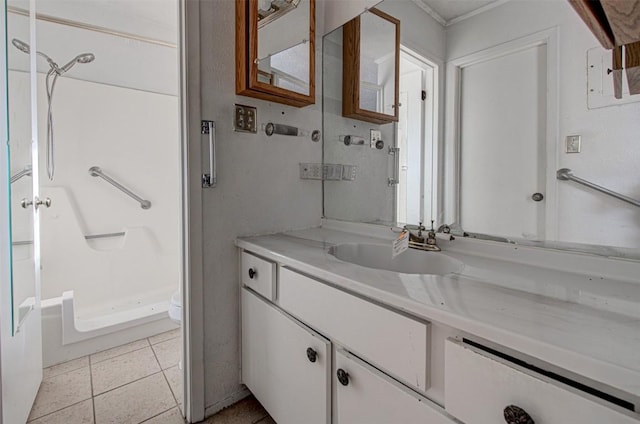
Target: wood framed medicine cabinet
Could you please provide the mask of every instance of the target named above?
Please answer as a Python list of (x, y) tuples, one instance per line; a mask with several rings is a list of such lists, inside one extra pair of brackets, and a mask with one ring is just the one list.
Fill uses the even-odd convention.
[(398, 122), (399, 94), (400, 21), (376, 8), (372, 8), (343, 25), (343, 90), (342, 113), (344, 117), (380, 124)]
[(269, 10), (258, 9), (265, 6), (265, 1), (253, 0), (236, 0), (236, 93), (242, 95), (302, 108), (315, 103), (315, 0), (266, 0)]

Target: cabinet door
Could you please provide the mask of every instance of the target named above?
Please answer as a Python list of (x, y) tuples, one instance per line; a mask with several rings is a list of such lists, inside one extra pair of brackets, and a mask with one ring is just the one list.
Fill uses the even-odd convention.
[(450, 424), (454, 423), (440, 407), (377, 370), (361, 360), (342, 350), (336, 350), (336, 370), (334, 374), (336, 391), (336, 416), (338, 424), (369, 424), (410, 423), (433, 424)]
[(445, 407), (449, 413), (465, 423), (482, 424), (493, 424), (503, 422), (505, 409), (509, 408), (519, 414), (527, 413), (535, 423), (626, 424), (638, 424), (638, 414), (607, 403), (599, 399), (540, 374), (531, 371), (469, 345), (450, 339), (445, 344)]
[(330, 417), (330, 389), (331, 351), (330, 342), (288, 316), (245, 288), (242, 292), (242, 380), (278, 424), (328, 424)]

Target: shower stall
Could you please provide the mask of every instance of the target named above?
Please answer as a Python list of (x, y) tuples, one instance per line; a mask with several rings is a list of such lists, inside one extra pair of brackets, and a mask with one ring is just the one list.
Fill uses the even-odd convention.
[[(180, 286), (181, 204), (179, 68), (177, 2), (133, 2), (125, 4), (103, 1), (80, 3), (55, 1), (37, 2), (36, 43), (29, 31), (29, 17), (21, 2), (8, 2), (8, 64), (10, 124), (12, 237), (15, 326), (17, 332), (37, 295), (30, 287), (19, 282), (33, 280), (33, 235), (29, 200), (34, 178), (39, 179), (39, 236), (43, 357), (45, 367), (175, 328), (167, 313), (170, 299)], [(36, 99), (39, 163), (33, 163), (32, 124), (18, 112), (30, 109), (30, 45), (34, 45), (37, 74)], [(73, 58), (60, 66), (57, 59)]]

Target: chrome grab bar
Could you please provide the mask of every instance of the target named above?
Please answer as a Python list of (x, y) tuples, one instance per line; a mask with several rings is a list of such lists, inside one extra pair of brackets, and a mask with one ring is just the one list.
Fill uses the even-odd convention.
[(209, 172), (203, 172), (201, 178), (201, 183), (203, 188), (212, 188), (216, 187), (217, 181), (217, 169), (216, 165), (217, 161), (216, 150), (216, 125), (214, 121), (202, 120), (201, 123), (201, 135), (208, 135), (208, 150)]
[(393, 176), (387, 179), (388, 185), (390, 187), (394, 186), (399, 184), (399, 171), (400, 165), (399, 161), (400, 149), (399, 147), (395, 147), (389, 146), (388, 149), (388, 154), (394, 156), (393, 161)]
[(89, 174), (94, 177), (99, 177), (103, 179), (132, 198), (139, 202), (143, 210), (144, 209), (149, 209), (151, 206), (151, 202), (140, 197), (119, 183), (114, 180), (103, 172), (100, 167), (94, 166), (89, 169)]
[[(114, 233), (95, 234), (91, 235), (84, 235), (85, 240), (89, 240), (105, 238), (109, 238), (120, 237), (125, 236), (125, 232), (116, 232)], [(32, 240), (25, 240), (23, 241), (13, 241), (12, 244), (13, 246), (30, 245), (34, 244)]]
[(570, 180), (588, 187), (600, 192), (608, 195), (633, 205), (640, 207), (640, 201), (608, 189), (583, 179), (576, 176), (572, 173), (571, 169), (566, 168), (562, 168), (557, 171), (557, 179), (564, 181)]
[(10, 178), (10, 183), (12, 184), (25, 176), (31, 176), (32, 174), (32, 167), (31, 165), (27, 165), (26, 167), (12, 176)]

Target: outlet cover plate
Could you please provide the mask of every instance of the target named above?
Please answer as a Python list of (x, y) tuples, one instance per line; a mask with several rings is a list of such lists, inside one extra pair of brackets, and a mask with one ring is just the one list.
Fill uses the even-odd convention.
[(378, 148), (376, 147), (378, 141), (382, 140), (382, 132), (379, 130), (370, 129), (370, 147), (374, 149)]
[(257, 133), (257, 111), (256, 107), (249, 106), (243, 105), (235, 104), (234, 119), (234, 130), (238, 132)]
[(570, 135), (566, 137), (566, 153), (580, 153), (581, 145), (581, 136), (579, 135)]

